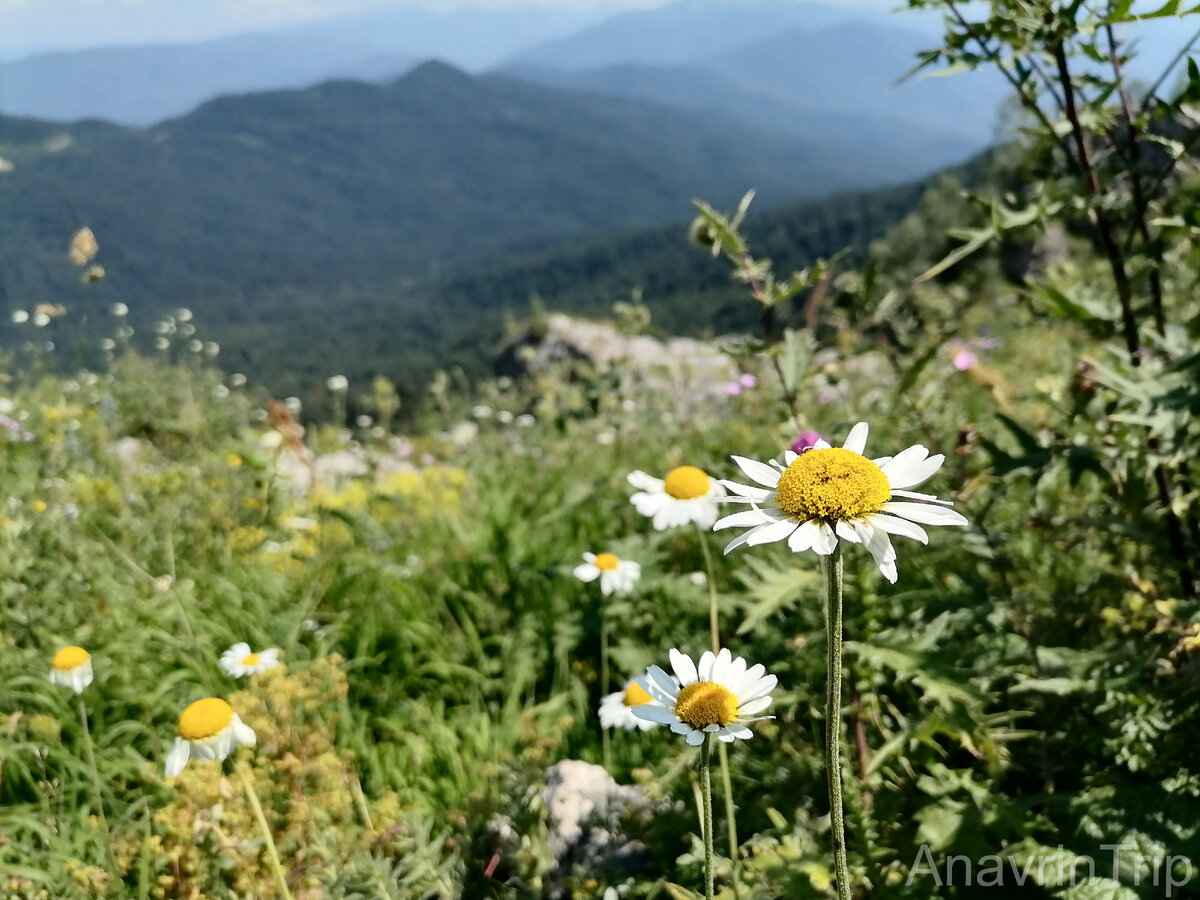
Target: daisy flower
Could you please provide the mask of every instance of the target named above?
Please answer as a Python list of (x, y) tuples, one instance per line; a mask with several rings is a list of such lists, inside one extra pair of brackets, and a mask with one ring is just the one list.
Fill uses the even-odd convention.
[(182, 771), (191, 756), (207, 760), (223, 761), (239, 745), (255, 745), (256, 733), (239, 718), (226, 701), (218, 698), (206, 698), (194, 702), (185, 708), (178, 721), (178, 734), (173, 748), (166, 758), (165, 771), (166, 776), (176, 776)]
[(614, 554), (606, 552), (597, 555), (586, 551), (583, 555), (585, 563), (575, 567), (573, 571), (575, 577), (584, 582), (591, 582), (599, 578), (602, 594), (606, 596), (629, 591), (640, 576), (642, 567), (638, 563), (620, 559)]
[(654, 727), (654, 722), (637, 718), (632, 712), (633, 708), (653, 702), (651, 695), (646, 691), (644, 676), (630, 680), (624, 689), (602, 697), (599, 712), (600, 723), (603, 728), (615, 728), (648, 730)]
[(967, 519), (948, 508), (950, 501), (906, 489), (927, 481), (945, 461), (942, 454), (930, 456), (927, 448), (916, 444), (895, 455), (870, 460), (863, 455), (869, 426), (863, 421), (853, 427), (842, 448), (834, 448), (822, 439), (801, 455), (788, 451), (785, 455), (786, 468), (775, 462), (768, 464), (737, 456), (732, 457), (746, 475), (762, 487), (753, 487), (730, 481), (722, 482), (732, 493), (728, 501), (750, 504), (751, 509), (724, 517), (715, 523), (714, 530), (733, 527), (750, 528), (726, 546), (726, 554), (742, 545), (752, 546), (786, 540), (792, 552), (811, 550), (824, 557), (833, 553), (839, 539), (867, 547), (884, 577), (893, 584), (897, 579), (896, 554), (888, 535), (900, 535), (926, 543), (929, 538), (921, 525), (967, 526)]
[(633, 715), (642, 720), (669, 726), (674, 733), (685, 735), (688, 745), (697, 746), (703, 743), (707, 734), (715, 734), (719, 741), (730, 743), (737, 739), (748, 739), (753, 734), (746, 724), (775, 717), (758, 715), (768, 708), (772, 701), (769, 693), (778, 685), (776, 676), (766, 674), (761, 663), (748, 668), (745, 658), (733, 658), (728, 649), (722, 649), (718, 655), (706, 650), (697, 664), (687, 655), (673, 648), (669, 655), (675, 678), (656, 665), (649, 668), (644, 682), (653, 701), (632, 708)]
[(77, 646), (68, 646), (59, 650), (52, 659), (49, 679), (52, 683), (72, 689), (76, 694), (81, 694), (94, 678), (91, 656), (84, 648)]
[(236, 678), (260, 673), (278, 666), (278, 649), (274, 648), (252, 653), (250, 646), (243, 642), (234, 645), (225, 651), (220, 658), (220, 666), (227, 673)]
[(663, 480), (635, 470), (627, 476), (628, 482), (640, 491), (632, 495), (631, 501), (640, 514), (652, 518), (653, 527), (658, 531), (694, 523), (704, 528), (710, 528), (717, 518), (716, 499), (724, 496), (725, 491), (720, 482), (710, 478), (703, 470), (695, 466), (685, 465), (671, 470)]

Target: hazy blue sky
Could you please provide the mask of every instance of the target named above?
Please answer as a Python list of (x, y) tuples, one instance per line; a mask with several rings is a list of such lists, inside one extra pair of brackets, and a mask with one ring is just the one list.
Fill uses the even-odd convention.
[[(271, 28), (372, 9), (399, 9), (409, 7), (444, 10), (475, 6), (498, 8), (520, 6), (551, 6), (603, 12), (662, 5), (667, 0), (425, 0), (227, 0), (0, 0), (0, 48), (6, 56), (42, 50), (131, 43), (195, 41), (240, 32)], [(826, 0), (835, 3), (886, 10), (903, 4), (903, 0)]]

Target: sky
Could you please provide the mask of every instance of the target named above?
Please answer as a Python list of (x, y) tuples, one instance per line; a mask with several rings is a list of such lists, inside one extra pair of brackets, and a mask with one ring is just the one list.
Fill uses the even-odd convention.
[[(265, 30), (370, 10), (389, 10), (410, 7), (444, 10), (475, 6), (498, 8), (541, 6), (610, 12), (663, 5), (666, 0), (0, 0), (0, 55), (9, 58), (50, 50), (125, 44), (193, 42), (249, 31)], [(834, 0), (843, 4), (885, 10), (902, 5), (904, 0)]]

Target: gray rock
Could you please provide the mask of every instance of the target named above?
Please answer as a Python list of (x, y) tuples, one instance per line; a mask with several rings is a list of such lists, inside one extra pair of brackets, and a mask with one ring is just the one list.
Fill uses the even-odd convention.
[(547, 843), (553, 857), (550, 874), (552, 884), (550, 897), (562, 896), (561, 890), (553, 884), (578, 867), (587, 871), (617, 869), (626, 874), (636, 871), (645, 863), (645, 845), (625, 834), (625, 826), (631, 818), (650, 814), (650, 804), (639, 788), (616, 783), (601, 766), (577, 760), (564, 760), (548, 769), (543, 797), (548, 819)]

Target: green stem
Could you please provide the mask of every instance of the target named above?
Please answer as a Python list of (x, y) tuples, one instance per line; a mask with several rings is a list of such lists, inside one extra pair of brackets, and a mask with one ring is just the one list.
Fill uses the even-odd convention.
[(112, 838), (104, 810), (102, 786), (95, 755), (93, 742), (90, 735), (86, 707), (81, 693), (77, 698), (77, 702), (87, 763), (91, 771), (97, 814), (103, 829), (107, 859), (112, 873), (117, 879), (121, 878), (113, 852), (113, 846)]
[[(718, 752), (725, 803), (730, 859), (733, 875), (732, 879), (735, 899), (739, 897), (740, 844), (738, 838), (734, 797), (727, 748), (724, 743), (719, 743)], [(698, 525), (696, 525), (697, 534), (704, 558), (706, 578), (710, 604), (710, 627), (712, 650), (715, 655), (720, 652), (718, 605), (718, 596), (716, 587), (715, 568), (709, 546), (707, 533)]]
[(825, 708), (826, 741), (825, 756), (830, 807), (831, 832), (834, 848), (836, 882), (839, 900), (850, 900), (849, 875), (846, 855), (841, 766), (841, 703), (843, 613), (842, 604), (843, 561), (839, 542), (831, 555), (822, 558), (822, 568), (826, 590), (827, 650), (827, 692)]
[[(601, 672), (601, 695), (606, 697), (610, 690), (610, 679), (608, 658), (609, 654), (608, 639), (608, 621), (602, 605), (601, 610), (600, 636), (601, 640), (601, 658), (600, 662)], [(605, 770), (611, 773), (612, 769), (610, 736), (608, 728), (602, 728), (602, 757)]]
[(235, 771), (238, 776), (260, 830), (264, 838), (268, 856), (277, 879), (283, 897), (287, 900), (291, 900), (292, 896), (288, 887), (286, 877), (279, 857), (271, 830), (267, 822), (258, 796), (245, 770), (245, 765), (239, 763), (234, 766)]
[(706, 582), (709, 598), (709, 619), (712, 650), (714, 654), (719, 653), (720, 647), (718, 605), (718, 596), (716, 588), (714, 565), (708, 543), (706, 532), (697, 524), (696, 529), (705, 564)]
[(714, 895), (713, 850), (713, 827), (711, 769), (711, 751), (712, 735), (705, 735), (704, 742), (701, 746), (700, 765), (701, 790), (703, 799), (703, 818), (702, 824), (705, 855), (705, 900), (713, 900)]

